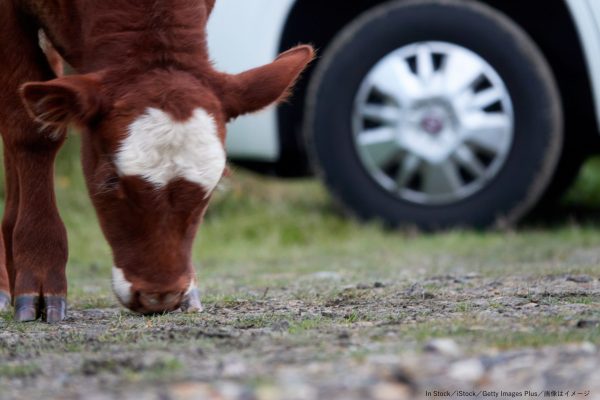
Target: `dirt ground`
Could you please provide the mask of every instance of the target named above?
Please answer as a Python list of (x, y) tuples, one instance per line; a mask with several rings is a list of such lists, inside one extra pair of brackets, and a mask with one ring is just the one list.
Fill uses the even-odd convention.
[(522, 277), (486, 278), (477, 274), (432, 276), (416, 281), (342, 283), (336, 272), (316, 272), (285, 287), (270, 287), (244, 298), (228, 297), (208, 299), (203, 315), (193, 316), (178, 314), (142, 318), (115, 307), (101, 308), (76, 307), (69, 311), (69, 319), (60, 325), (14, 324), (6, 314), (0, 321), (0, 399), (213, 399), (302, 400), (307, 399), (388, 400), (440, 397), (463, 398), (526, 398), (539, 397), (600, 399), (600, 279), (589, 275), (552, 275), (535, 278)]

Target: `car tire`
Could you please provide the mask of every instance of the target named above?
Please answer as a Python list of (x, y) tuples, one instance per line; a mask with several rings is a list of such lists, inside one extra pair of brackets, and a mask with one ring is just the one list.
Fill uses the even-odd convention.
[[(342, 30), (327, 49), (312, 78), (308, 92), (304, 128), (312, 164), (331, 192), (347, 211), (363, 220), (379, 220), (392, 227), (413, 226), (426, 230), (471, 227), (479, 228), (510, 225), (522, 218), (537, 202), (552, 178), (560, 153), (563, 136), (563, 121), (560, 97), (554, 77), (540, 50), (524, 31), (505, 15), (486, 5), (466, 0), (390, 1), (369, 10)], [(499, 139), (493, 137), (492, 150), (481, 147), (486, 126), (493, 126)], [(458, 82), (469, 74), (476, 78), (465, 87), (468, 94), (454, 95)], [(482, 101), (489, 94), (499, 95), (499, 100), (492, 105)], [(472, 72), (462, 71), (460, 61), (472, 66)], [(469, 102), (476, 102), (483, 108), (475, 110)], [(436, 77), (436, 84), (431, 83), (435, 74), (444, 75), (444, 79)], [(422, 81), (412, 82), (411, 73)], [(485, 71), (477, 78), (477, 67)], [(377, 138), (375, 130), (386, 132)], [(408, 172), (414, 175), (408, 184)], [(479, 154), (484, 150), (494, 154)]]
[(568, 150), (564, 148), (562, 156), (558, 161), (556, 172), (547, 188), (535, 207), (531, 211), (531, 215), (538, 220), (542, 220), (560, 211), (561, 203), (566, 193), (573, 187), (579, 176), (583, 166), (589, 157), (579, 149), (572, 149), (572, 154), (565, 154)]

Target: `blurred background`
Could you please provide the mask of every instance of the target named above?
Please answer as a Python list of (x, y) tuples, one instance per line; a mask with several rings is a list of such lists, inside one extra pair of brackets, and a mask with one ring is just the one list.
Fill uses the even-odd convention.
[(209, 26), (210, 49), (218, 67), (234, 73), (270, 61), (275, 55), (299, 43), (312, 43), (320, 54), (294, 90), (294, 95), (283, 106), (231, 124), (228, 142), (230, 159), (254, 171), (285, 178), (317, 175), (344, 211), (364, 221), (378, 221), (389, 227), (414, 227), (427, 231), (467, 227), (486, 228), (516, 224), (528, 216), (550, 211), (573, 184), (584, 162), (600, 151), (598, 100), (600, 81), (596, 20), (600, 15), (599, 5), (594, 1), (554, 0), (545, 2), (543, 13), (534, 2), (486, 0), (454, 3), (359, 0), (333, 2), (324, 7), (317, 2), (297, 0), (258, 0), (241, 4), (232, 0), (219, 1)]

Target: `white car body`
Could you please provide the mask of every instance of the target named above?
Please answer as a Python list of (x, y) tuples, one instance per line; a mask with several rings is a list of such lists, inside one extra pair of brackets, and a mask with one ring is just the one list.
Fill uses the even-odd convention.
[[(278, 54), (282, 34), (292, 8), (297, 0), (219, 0), (217, 4), (208, 29), (211, 53), (218, 68), (225, 71), (235, 73), (270, 62)], [(234, 158), (267, 161), (276, 161), (279, 157), (279, 138), (277, 128), (276, 109), (272, 108), (252, 116), (240, 118), (232, 123), (229, 129), (228, 144), (229, 155)], [(574, 20), (584, 49), (595, 101), (596, 117), (600, 123), (600, 0), (565, 0)]]
[[(295, 0), (219, 0), (212, 15), (208, 30), (210, 51), (218, 69), (232, 73), (236, 73), (271, 62), (278, 54), (282, 32)], [(267, 161), (276, 161), (279, 156), (279, 142), (275, 109), (271, 108), (260, 113), (248, 117), (242, 117), (229, 125), (228, 142), (228, 152), (231, 157)]]

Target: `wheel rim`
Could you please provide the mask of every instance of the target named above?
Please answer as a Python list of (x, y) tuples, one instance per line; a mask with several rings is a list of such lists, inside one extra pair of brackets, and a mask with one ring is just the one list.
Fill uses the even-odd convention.
[(403, 47), (389, 54), (376, 64), (366, 76), (356, 97), (353, 121), (354, 141), (360, 160), (372, 178), (385, 190), (406, 201), (428, 205), (443, 205), (457, 202), (482, 190), (499, 172), (507, 159), (514, 137), (514, 118), (512, 101), (504, 83), (493, 67), (477, 54), (461, 46), (444, 42), (420, 42)]

